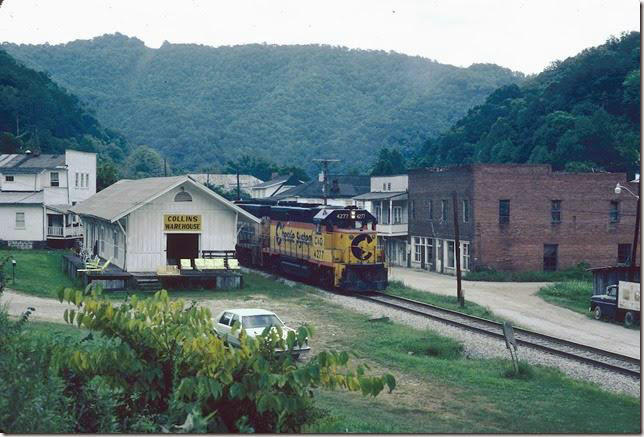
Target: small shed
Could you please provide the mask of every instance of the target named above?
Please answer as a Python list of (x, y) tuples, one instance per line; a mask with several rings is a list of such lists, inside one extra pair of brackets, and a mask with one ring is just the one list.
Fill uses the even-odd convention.
[[(603, 294), (607, 286), (616, 285), (621, 281), (629, 281), (631, 267), (627, 266), (607, 266), (590, 269), (593, 276), (593, 295)], [(634, 282), (640, 283), (640, 266), (635, 266)]]
[(233, 251), (236, 245), (238, 221), (259, 223), (259, 219), (218, 194), (187, 176), (147, 178), (136, 180), (120, 180), (70, 209), (80, 216), (85, 230), (84, 247), (91, 253), (96, 254), (126, 272), (135, 273), (154, 273), (168, 266), (177, 266), (182, 258), (193, 259), (201, 257), (204, 251)]

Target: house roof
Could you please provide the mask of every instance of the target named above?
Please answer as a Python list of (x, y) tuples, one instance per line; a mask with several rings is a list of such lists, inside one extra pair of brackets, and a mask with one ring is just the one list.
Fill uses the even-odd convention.
[(148, 178), (135, 180), (120, 180), (89, 198), (70, 208), (71, 211), (80, 215), (94, 217), (112, 222), (116, 221), (173, 189), (185, 183), (192, 185), (252, 221), (259, 223), (259, 219), (186, 175), (181, 176)]
[[(370, 188), (370, 176), (329, 175), (327, 184), (328, 188), (327, 198), (351, 198), (369, 192)], [(294, 197), (311, 198), (320, 198), (324, 197), (323, 189), (323, 182), (315, 180), (297, 186), (271, 197), (271, 199), (285, 199)]]
[(43, 191), (32, 191), (28, 192), (18, 191), (4, 191), (0, 193), (0, 204), (5, 205), (17, 205), (38, 204), (42, 205), (44, 202), (44, 195)]
[(363, 194), (354, 197), (355, 200), (371, 200), (384, 199), (399, 200), (403, 200), (407, 199), (407, 192), (371, 192)]
[[(189, 177), (203, 184), (209, 183), (213, 185), (223, 186), (227, 189), (229, 189), (237, 186), (237, 175), (235, 174), (198, 173), (200, 174), (188, 174)], [(247, 189), (252, 187), (259, 183), (262, 183), (261, 179), (251, 175), (240, 174), (239, 176), (240, 188)]]
[(254, 189), (261, 189), (283, 184), (288, 185), (298, 185), (303, 183), (292, 175), (286, 175), (284, 176), (280, 176), (265, 182), (259, 184), (252, 187)]
[(20, 169), (32, 169), (29, 171), (24, 171), (24, 173), (36, 173), (40, 170), (54, 168), (65, 165), (65, 154), (42, 154), (38, 155), (30, 154), (2, 154), (0, 157), (0, 168), (3, 173), (7, 173), (7, 168)]

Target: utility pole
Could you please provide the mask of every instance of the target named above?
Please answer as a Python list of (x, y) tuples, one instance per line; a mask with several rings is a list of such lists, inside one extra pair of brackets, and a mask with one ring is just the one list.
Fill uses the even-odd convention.
[(455, 261), (457, 281), (457, 298), (459, 302), (460, 308), (464, 307), (464, 298), (461, 286), (461, 277), (460, 254), (459, 224), (458, 217), (458, 211), (457, 196), (455, 190), (452, 194), (453, 203), (453, 207), (455, 242)]
[(238, 201), (241, 200), (240, 191), (239, 167), (237, 167), (236, 175), (237, 183), (237, 199)]
[(631, 263), (630, 262), (629, 281), (634, 283), (635, 277), (636, 263), (637, 249), (639, 237), (640, 215), (640, 206), (641, 190), (638, 182), (638, 193), (636, 217), (635, 224), (634, 237), (632, 246)]
[(313, 159), (314, 162), (321, 162), (323, 167), (323, 204), (327, 206), (328, 188), (328, 164), (331, 162), (338, 162), (341, 160), (335, 159)]

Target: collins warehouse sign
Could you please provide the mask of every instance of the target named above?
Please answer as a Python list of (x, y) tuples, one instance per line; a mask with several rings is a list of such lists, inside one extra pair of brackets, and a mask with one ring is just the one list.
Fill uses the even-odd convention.
[(164, 231), (201, 231), (201, 215), (188, 215), (168, 214), (164, 214)]

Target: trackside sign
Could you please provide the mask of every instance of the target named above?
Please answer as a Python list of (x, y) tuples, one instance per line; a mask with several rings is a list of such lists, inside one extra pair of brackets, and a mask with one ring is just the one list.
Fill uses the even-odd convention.
[(201, 232), (201, 215), (193, 215), (171, 214), (164, 214), (164, 231), (169, 232)]

